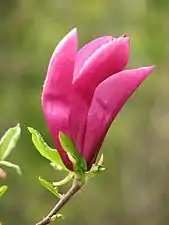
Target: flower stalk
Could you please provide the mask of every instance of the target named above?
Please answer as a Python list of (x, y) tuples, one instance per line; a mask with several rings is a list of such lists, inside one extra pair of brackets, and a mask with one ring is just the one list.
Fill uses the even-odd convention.
[(82, 188), (83, 184), (80, 180), (75, 179), (73, 182), (72, 186), (64, 196), (63, 194), (63, 196), (60, 200), (50, 212), (45, 218), (40, 221), (41, 222), (36, 223), (36, 225), (46, 225), (51, 223), (52, 221), (53, 223), (52, 217), (56, 216), (56, 215), (65, 204), (68, 203), (71, 198)]

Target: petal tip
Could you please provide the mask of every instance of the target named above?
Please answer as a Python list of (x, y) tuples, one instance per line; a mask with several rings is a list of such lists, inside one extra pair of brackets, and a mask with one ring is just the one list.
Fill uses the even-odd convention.
[(121, 41), (125, 41), (129, 42), (130, 40), (130, 38), (125, 34), (124, 34), (118, 38), (117, 39)]
[(130, 38), (126, 36), (122, 38), (129, 44), (130, 42)]
[(155, 69), (156, 65), (153, 65), (146, 68), (150, 68), (149, 69), (151, 72)]
[(155, 68), (155, 65), (153, 65), (151, 66), (143, 67), (142, 70), (145, 71), (147, 77)]
[(76, 27), (72, 28), (72, 30), (68, 33), (74, 35), (76, 36), (77, 34), (77, 28)]
[(70, 39), (75, 39), (73, 40), (77, 41), (77, 28), (76, 27), (74, 28), (66, 35), (64, 39), (67, 39), (65, 40)]
[(126, 36), (120, 36), (120, 37), (116, 39), (118, 43), (122, 46), (123, 46), (123, 48), (127, 49), (129, 55), (130, 42), (130, 38)]
[(136, 71), (137, 76), (141, 79), (141, 81), (145, 80), (152, 72), (154, 70), (155, 66), (154, 65), (152, 66), (143, 67), (136, 69), (137, 73)]
[(127, 34), (125, 32), (121, 37), (125, 38), (126, 36), (127, 38)]

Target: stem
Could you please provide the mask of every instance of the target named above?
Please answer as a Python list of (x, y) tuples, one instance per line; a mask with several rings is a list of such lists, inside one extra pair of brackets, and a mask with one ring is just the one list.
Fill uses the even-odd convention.
[(82, 183), (80, 181), (76, 180), (75, 179), (71, 188), (69, 190), (60, 200), (50, 212), (45, 218), (40, 221), (41, 222), (36, 223), (36, 225), (46, 225), (51, 223), (52, 221), (52, 217), (57, 214), (60, 210), (70, 199), (76, 192), (81, 189), (82, 185)]

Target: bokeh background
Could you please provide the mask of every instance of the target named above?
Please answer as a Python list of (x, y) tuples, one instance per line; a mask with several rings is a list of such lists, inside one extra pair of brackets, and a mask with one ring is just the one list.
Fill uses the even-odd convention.
[[(31, 225), (43, 217), (52, 207), (57, 200), (38, 183), (38, 176), (40, 175), (48, 180), (60, 179), (64, 174), (58, 174), (50, 167), (49, 163), (38, 154), (31, 142), (31, 138), (26, 127), (31, 126), (41, 131), (49, 145), (54, 146), (47, 128), (43, 115), (41, 105), (41, 91), (50, 57), (58, 41), (70, 30), (74, 27), (78, 27), (80, 46), (96, 37), (104, 35), (111, 35), (118, 36), (126, 32), (131, 40), (131, 55), (128, 67), (133, 68), (155, 64), (157, 69), (153, 73), (131, 98), (113, 123), (102, 147), (107, 171), (89, 182), (86, 186), (61, 212), (66, 215), (66, 219), (59, 224), (104, 225), (169, 225), (169, 219), (169, 37), (169, 0), (163, 0), (101, 0), (0, 0), (0, 132), (0, 136), (10, 127), (20, 122), (22, 127), (22, 137), (17, 147), (9, 159), (12, 163), (20, 164), (24, 175), (18, 176), (12, 169), (6, 169), (8, 176), (7, 181), (0, 180), (0, 184), (7, 183), (10, 189), (0, 200), (0, 218), (4, 225)], [(65, 187), (62, 191), (67, 191)]]

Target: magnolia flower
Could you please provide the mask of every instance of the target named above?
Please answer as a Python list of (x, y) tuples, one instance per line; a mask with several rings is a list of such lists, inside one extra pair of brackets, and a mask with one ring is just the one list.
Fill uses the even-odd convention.
[(77, 48), (77, 32), (74, 28), (70, 33), (69, 32), (57, 46), (52, 56), (50, 61), (44, 86), (42, 94), (42, 104), (47, 123), (57, 149), (64, 163), (68, 169), (73, 169), (72, 164), (63, 148), (59, 140), (59, 131), (63, 132), (72, 139), (79, 153), (87, 161), (88, 170), (95, 161), (106, 134), (111, 124), (125, 103), (132, 94), (152, 71), (154, 68), (153, 66), (127, 70), (124, 70), (129, 58), (129, 40), (125, 35), (121, 37), (117, 38), (106, 36), (98, 38), (90, 42), (78, 51)]

